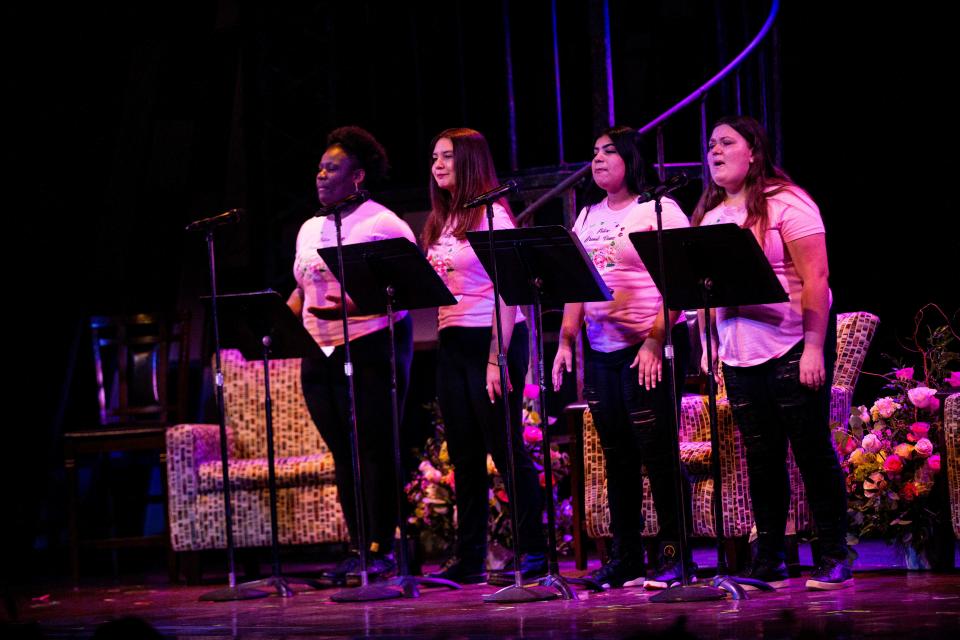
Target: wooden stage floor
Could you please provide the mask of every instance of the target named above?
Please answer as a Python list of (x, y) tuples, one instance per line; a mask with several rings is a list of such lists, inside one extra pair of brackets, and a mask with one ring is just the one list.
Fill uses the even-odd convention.
[[(648, 592), (634, 587), (596, 594), (580, 591), (578, 600), (508, 605), (485, 604), (481, 597), (496, 590), (486, 585), (466, 586), (461, 592), (427, 588), (417, 600), (394, 600), (363, 604), (339, 604), (329, 601), (334, 590), (299, 590), (291, 599), (275, 596), (246, 602), (214, 603), (197, 601), (200, 595), (220, 585), (190, 586), (157, 584), (54, 589), (19, 601), (21, 620), (32, 625), (0, 627), (5, 637), (91, 637), (101, 623), (133, 615), (147, 621), (168, 638), (319, 638), (376, 636), (386, 638), (571, 638), (675, 637), (698, 638), (905, 638), (960, 637), (960, 573), (908, 572), (879, 556), (865, 556), (862, 549), (853, 587), (835, 592), (807, 591), (804, 578), (793, 578), (788, 586), (770, 595), (753, 592), (748, 600), (674, 604), (651, 604)], [(579, 575), (570, 563), (562, 563), (564, 576)], [(709, 551), (699, 551), (697, 560), (709, 559)]]

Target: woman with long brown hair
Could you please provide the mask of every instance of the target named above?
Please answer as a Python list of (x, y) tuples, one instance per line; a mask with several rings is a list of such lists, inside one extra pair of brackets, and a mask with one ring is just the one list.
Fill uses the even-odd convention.
[(747, 116), (721, 118), (715, 125), (708, 144), (708, 160), (711, 178), (694, 212), (694, 225), (733, 223), (752, 230), (779, 281), (789, 295), (789, 302), (716, 309), (715, 321), (709, 323), (711, 339), (720, 344), (712, 353), (721, 361), (732, 412), (745, 446), (752, 504), (758, 532), (757, 554), (745, 576), (775, 583), (785, 581), (784, 543), (789, 494), (786, 454), (789, 442), (805, 484), (823, 555), (806, 586), (812, 589), (840, 589), (852, 583), (846, 540), (846, 500), (844, 483), (831, 440), (829, 424), (830, 384), (835, 356), (836, 325), (831, 310), (825, 230), (818, 208), (809, 195), (773, 164), (765, 130), (759, 122)]
[[(545, 543), (542, 522), (542, 498), (535, 466), (523, 446), (521, 416), (522, 393), (528, 362), (528, 332), (520, 310), (500, 304), (503, 329), (502, 343), (508, 360), (509, 389), (500, 389), (493, 285), (464, 234), (488, 228), (484, 207), (465, 208), (466, 201), (497, 186), (497, 178), (487, 141), (478, 131), (462, 128), (442, 130), (432, 141), (431, 212), (422, 234), (422, 243), (434, 267), (459, 303), (439, 309), (438, 396), (451, 460), (454, 466), (457, 507), (457, 550), (436, 576), (464, 583), (482, 582), (485, 578), (488, 508), (488, 478), (486, 460), (488, 451), (509, 486), (510, 479), (503, 411), (510, 410), (517, 484), (514, 491), (519, 527), (513, 538), (520, 546), (522, 575), (526, 580), (546, 575)], [(505, 199), (493, 204), (495, 230), (516, 226)], [(490, 574), (489, 584), (509, 584), (513, 582), (511, 570)]]

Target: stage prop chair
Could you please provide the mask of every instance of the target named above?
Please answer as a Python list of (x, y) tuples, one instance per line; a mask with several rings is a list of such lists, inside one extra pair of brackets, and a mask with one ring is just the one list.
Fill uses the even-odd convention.
[[(127, 316), (95, 316), (90, 318), (89, 326), (93, 349), (99, 417), (97, 426), (79, 428), (75, 426), (64, 433), (64, 461), (67, 484), (68, 525), (71, 572), (74, 585), (80, 580), (80, 547), (108, 549), (113, 553), (113, 573), (119, 573), (116, 549), (134, 547), (159, 547), (167, 550), (169, 572), (174, 576), (173, 556), (168, 543), (166, 512), (163, 519), (164, 530), (158, 535), (125, 535), (117, 528), (115, 496), (119, 493), (116, 483), (121, 481), (114, 471), (111, 461), (114, 453), (148, 453), (156, 455), (161, 475), (161, 487), (165, 487), (165, 453), (164, 438), (167, 427), (184, 416), (189, 362), (189, 316), (145, 313)], [(97, 458), (95, 478), (104, 478), (108, 484), (107, 537), (98, 539), (83, 535), (80, 530), (78, 474), (80, 466), (89, 463), (91, 458)], [(160, 495), (161, 508), (166, 509), (166, 495)]]
[[(722, 506), (727, 565), (734, 571), (742, 567), (749, 561), (749, 538), (754, 526), (747, 473), (747, 464), (739, 430), (735, 427), (725, 391), (721, 384), (717, 397), (722, 485)], [(716, 538), (716, 531), (712, 508), (713, 488), (707, 395), (685, 394), (681, 400), (680, 451), (692, 484), (693, 516), (691, 536), (695, 538)], [(867, 351), (879, 321), (877, 317), (865, 312), (838, 314), (838, 353), (831, 396), (831, 421), (846, 421), (850, 413), (853, 391)], [(587, 535), (601, 543), (611, 537), (609, 509), (607, 499), (605, 463), (601, 446), (588, 409), (583, 414), (584, 521)], [(792, 494), (787, 526), (788, 542), (792, 564), (797, 561), (795, 532), (811, 530), (812, 522), (801, 480), (793, 455), (789, 452), (788, 461)], [(648, 478), (643, 480), (644, 537), (654, 539), (659, 529)]]
[[(278, 494), (278, 535), (281, 546), (347, 542), (348, 534), (337, 498), (333, 458), (309, 416), (301, 388), (299, 359), (270, 361), (270, 387), (272, 396)], [(223, 369), (234, 535), (237, 548), (270, 547), (271, 539), (262, 361), (245, 361), (238, 350), (223, 350)], [(222, 468), (219, 451), (219, 427), (215, 424), (180, 424), (168, 430), (166, 436), (171, 546), (176, 553), (225, 548)]]

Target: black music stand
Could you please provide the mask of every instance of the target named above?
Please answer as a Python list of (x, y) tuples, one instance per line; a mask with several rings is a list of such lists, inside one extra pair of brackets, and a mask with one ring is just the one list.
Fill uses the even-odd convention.
[[(788, 298), (751, 231), (730, 223), (699, 227), (662, 230), (662, 251), (659, 245), (657, 231), (630, 233), (630, 239), (665, 300), (665, 306), (671, 310), (700, 309), (704, 311), (706, 339), (709, 412), (711, 431), (711, 463), (714, 484), (713, 504), (717, 543), (717, 575), (711, 580), (711, 586), (725, 590), (736, 600), (748, 597), (740, 583), (771, 592), (774, 588), (760, 580), (728, 576), (723, 546), (724, 533), (716, 394), (709, 323), (710, 310), (720, 307), (786, 302)], [(683, 584), (651, 597), (652, 602), (680, 602), (698, 599), (696, 591), (705, 588)], [(664, 273), (669, 273), (669, 287), (665, 292)], [(679, 449), (677, 445), (676, 456), (679, 471)]]
[[(456, 300), (416, 245), (405, 238), (393, 238), (384, 240), (356, 244), (344, 245), (342, 249), (344, 280), (340, 278), (341, 269), (337, 261), (336, 247), (320, 249), (319, 254), (334, 275), (342, 284), (359, 311), (366, 314), (387, 313), (390, 343), (392, 421), (399, 533), (399, 575), (387, 581), (386, 586), (400, 586), (405, 598), (419, 598), (418, 585), (437, 586), (460, 589), (460, 584), (444, 579), (409, 575), (407, 520), (404, 516), (404, 477), (402, 463), (395, 340), (393, 311), (436, 307), (456, 304)], [(348, 589), (332, 596), (333, 601), (353, 601), (353, 590)]]
[(246, 583), (250, 587), (273, 587), (282, 598), (294, 595), (291, 584), (299, 584), (321, 589), (322, 584), (310, 579), (284, 577), (281, 572), (279, 552), (274, 440), (269, 372), (269, 359), (317, 357), (321, 354), (319, 347), (279, 294), (271, 289), (258, 292), (234, 294), (219, 296), (222, 308), (228, 319), (223, 330), (223, 344), (239, 349), (244, 358), (249, 361), (261, 359), (264, 366), (265, 409), (271, 530), (272, 575), (267, 578)]
[[(577, 237), (562, 226), (539, 227), (498, 230), (492, 233), (493, 253), (502, 276), (500, 294), (505, 303), (512, 306), (533, 305), (537, 374), (541, 412), (546, 415), (546, 381), (545, 377), (542, 320), (542, 303), (560, 305), (571, 302), (610, 301), (613, 297)], [(548, 575), (539, 581), (539, 586), (555, 588), (563, 599), (576, 599), (576, 594), (569, 584), (579, 584), (595, 591), (603, 591), (602, 586), (587, 578), (565, 578), (560, 575), (557, 555), (549, 424), (544, 423), (543, 432), (544, 470), (548, 533)], [(467, 236), (488, 274), (494, 273), (487, 232), (468, 232)], [(515, 540), (520, 532), (514, 531)], [(496, 593), (489, 597), (495, 601)]]

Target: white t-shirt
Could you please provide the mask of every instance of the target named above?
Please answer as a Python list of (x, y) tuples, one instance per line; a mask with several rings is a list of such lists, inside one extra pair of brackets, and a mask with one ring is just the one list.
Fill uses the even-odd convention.
[[(304, 325), (320, 346), (337, 346), (343, 344), (342, 320), (321, 320), (306, 310), (310, 306), (325, 307), (330, 305), (326, 295), (340, 296), (340, 284), (317, 253), (317, 249), (336, 246), (336, 229), (334, 216), (311, 217), (302, 226), (298, 234), (294, 264), (294, 276), (304, 295), (302, 317)], [(343, 218), (341, 232), (343, 245), (401, 237), (416, 242), (409, 226), (393, 212), (373, 200), (369, 200)], [(351, 316), (348, 320), (349, 335), (352, 340), (385, 328), (388, 323), (386, 315)], [(402, 319), (407, 314), (403, 311), (394, 314), (394, 320)]]
[[(638, 344), (645, 340), (655, 321), (661, 306), (661, 295), (628, 237), (632, 232), (657, 230), (654, 202), (639, 204), (634, 202), (619, 210), (611, 210), (605, 200), (581, 211), (573, 228), (605, 283), (613, 291), (613, 301), (583, 303), (589, 343), (593, 350), (607, 353)], [(663, 202), (662, 222), (664, 229), (690, 226), (688, 218), (674, 201), (665, 198)]]
[[(445, 284), (457, 300), (457, 304), (439, 308), (439, 329), (455, 326), (464, 327), (492, 327), (493, 311), (493, 284), (468, 241), (455, 239), (449, 226), (444, 228), (436, 242), (427, 251), (428, 259)], [(495, 230), (512, 229), (515, 225), (506, 210), (500, 204), (493, 204), (494, 213), (493, 224)], [(488, 222), (485, 215), (474, 232), (488, 229)], [(515, 323), (524, 322), (524, 316), (518, 307)]]
[[(767, 198), (769, 223), (763, 245), (763, 251), (777, 278), (788, 294), (789, 302), (731, 307), (717, 309), (717, 323), (720, 342), (719, 357), (726, 364), (739, 367), (754, 366), (783, 355), (804, 338), (801, 297), (803, 283), (785, 244), (810, 235), (826, 232), (817, 206), (806, 192), (794, 186)], [(722, 204), (705, 214), (701, 225), (732, 223), (742, 226), (747, 216), (746, 205), (730, 207)]]

